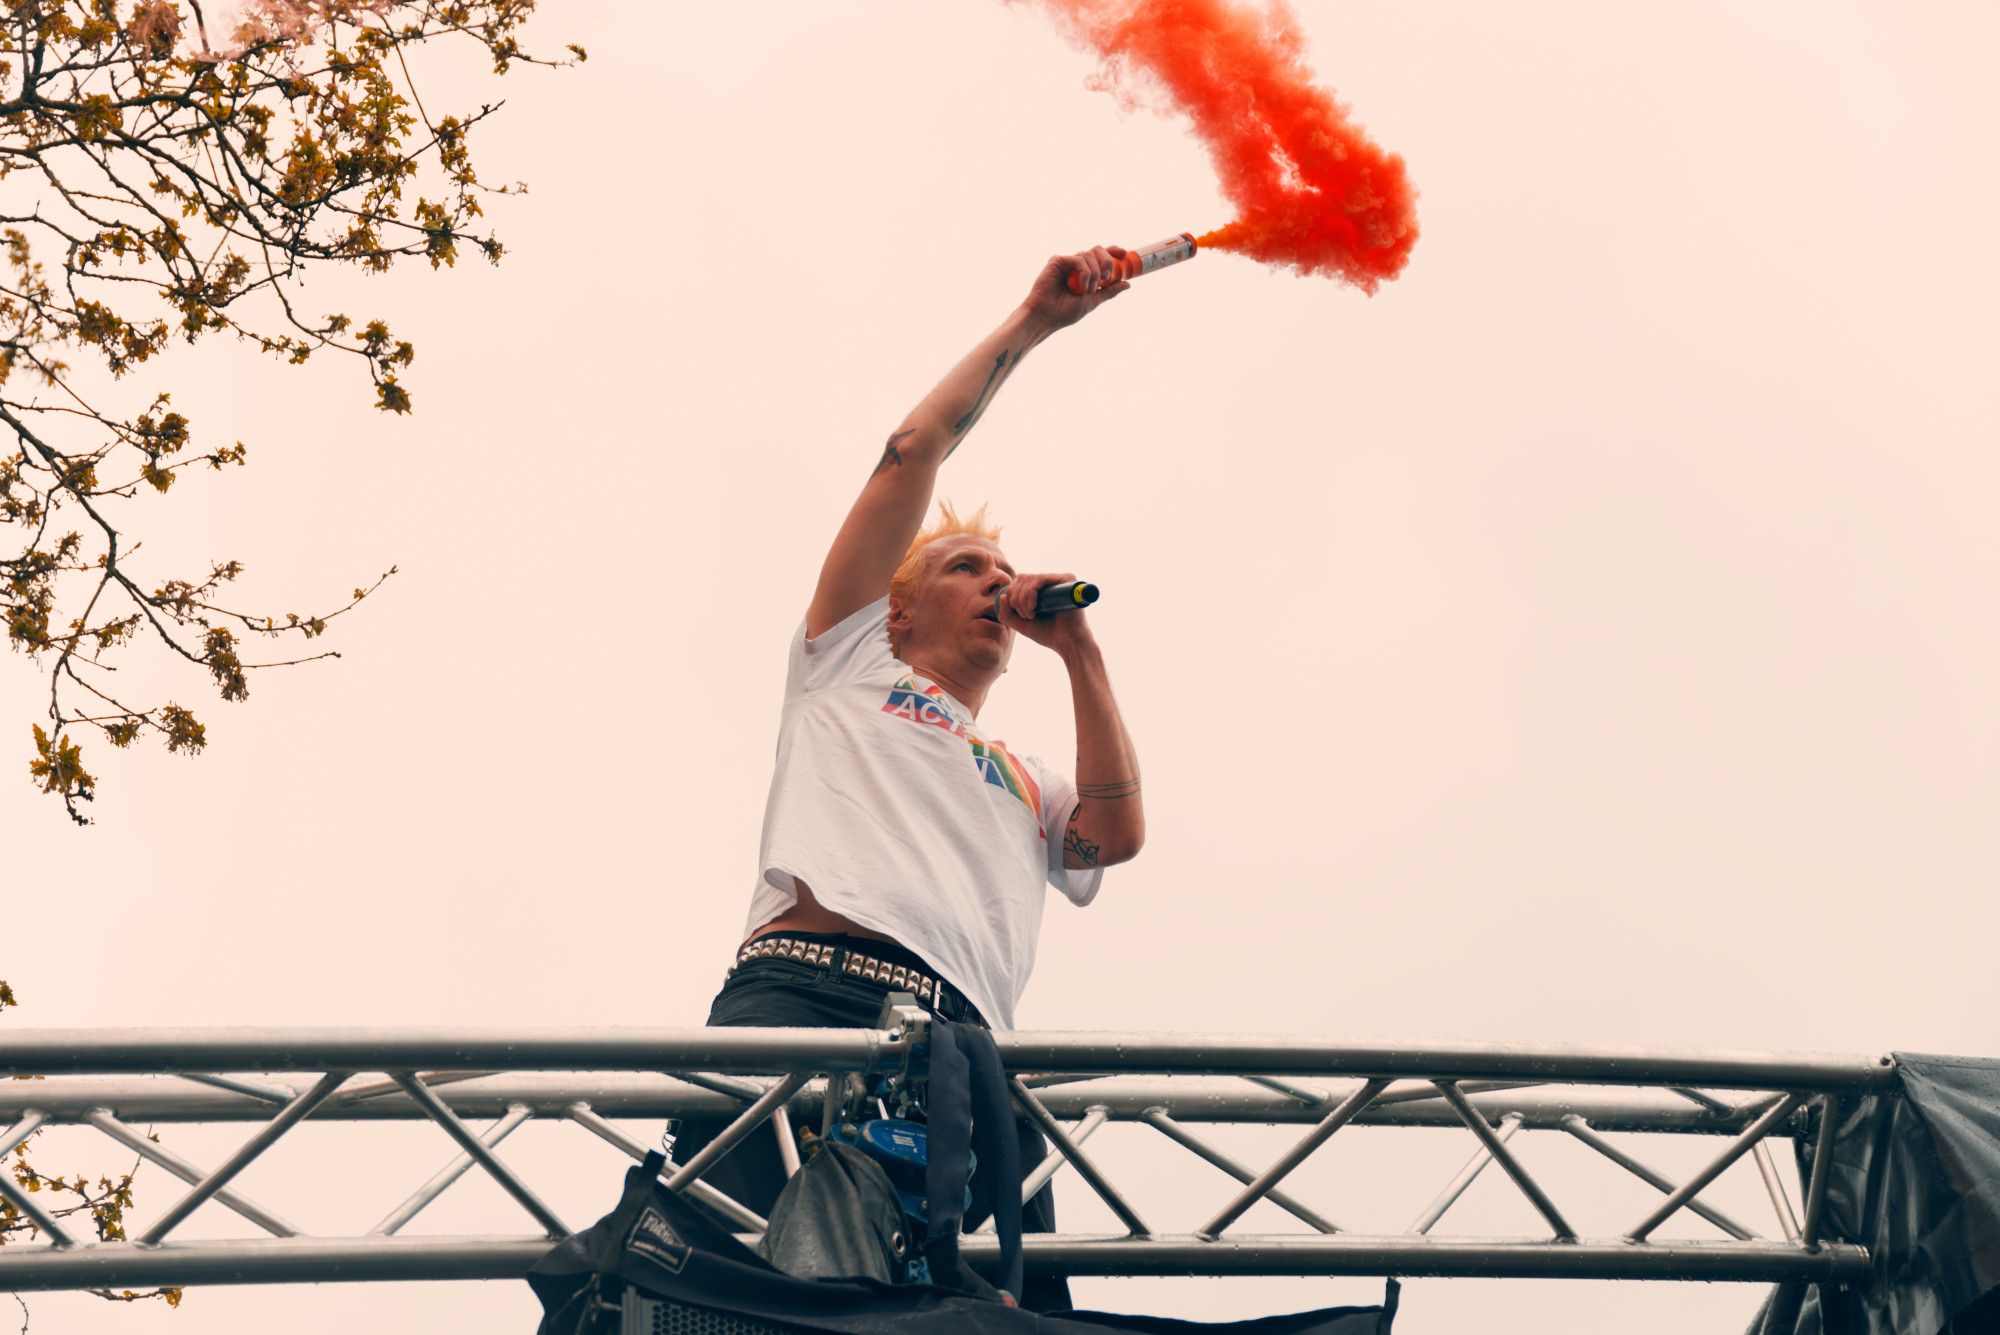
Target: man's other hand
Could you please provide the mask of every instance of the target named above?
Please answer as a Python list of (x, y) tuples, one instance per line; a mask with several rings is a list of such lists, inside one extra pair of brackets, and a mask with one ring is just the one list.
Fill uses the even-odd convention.
[[(1022, 307), (1029, 317), (1050, 331), (1072, 325), (1096, 308), (1129, 288), (1130, 283), (1121, 277), (1115, 262), (1124, 258), (1127, 250), (1118, 246), (1098, 246), (1077, 254), (1051, 257), (1041, 269)], [(1081, 296), (1070, 289), (1071, 274), (1078, 275)]]
[(1000, 623), (1030, 640), (1060, 653), (1092, 642), (1093, 636), (1085, 611), (1079, 609), (1036, 617), (1035, 608), (1042, 590), (1050, 586), (1074, 581), (1077, 577), (1072, 572), (1041, 574), (1023, 574), (1015, 576), (1002, 592), (1000, 600)]

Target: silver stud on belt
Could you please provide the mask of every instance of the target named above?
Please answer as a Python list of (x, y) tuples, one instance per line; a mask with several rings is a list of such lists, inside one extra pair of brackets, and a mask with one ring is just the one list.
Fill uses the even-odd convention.
[[(920, 1001), (931, 1002), (941, 993), (942, 983), (907, 966), (897, 965), (848, 950), (842, 963), (843, 973), (896, 990), (912, 990)], [(738, 966), (756, 959), (782, 958), (820, 967), (833, 967), (836, 947), (827, 943), (808, 942), (769, 936), (752, 941), (740, 951), (736, 962)]]

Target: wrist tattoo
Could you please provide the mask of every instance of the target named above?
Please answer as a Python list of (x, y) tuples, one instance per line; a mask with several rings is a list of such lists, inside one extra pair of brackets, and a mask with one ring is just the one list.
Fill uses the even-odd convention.
[(1066, 855), (1074, 856), (1077, 861), (1088, 867), (1095, 867), (1098, 862), (1100, 845), (1084, 837), (1077, 828), (1077, 821), (1081, 813), (1080, 808), (1071, 816), (1065, 836), (1064, 847)]
[(1081, 797), (1096, 799), (1113, 799), (1134, 795), (1140, 790), (1140, 781), (1136, 779), (1104, 784), (1078, 784), (1078, 792)]
[(915, 428), (906, 428), (891, 435), (885, 445), (883, 454), (871, 476), (880, 473), (889, 467), (902, 465), (902, 457), (896, 446), (899, 441), (914, 433)]

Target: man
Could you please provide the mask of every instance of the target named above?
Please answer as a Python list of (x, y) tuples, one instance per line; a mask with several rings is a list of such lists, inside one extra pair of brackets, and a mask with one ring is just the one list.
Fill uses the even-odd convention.
[[(1085, 611), (1036, 618), (1037, 594), (1071, 573), (1016, 574), (979, 512), (963, 521), (946, 505), (940, 523), (920, 533), (940, 465), (957, 449), (1028, 351), (1127, 289), (1114, 264), (1123, 249), (1100, 247), (1047, 261), (1022, 304), (943, 379), (893, 433), (828, 552), (803, 623), (792, 639), (781, 728), (745, 942), (708, 1018), (711, 1025), (873, 1026), (888, 991), (907, 991), (947, 1020), (1009, 1028), (1034, 958), (1047, 884), (1081, 905), (1095, 897), (1104, 867), (1136, 856), (1145, 831), (1137, 766)], [(977, 715), (1008, 664), (1017, 635), (1058, 653), (1068, 670), (1075, 704), (1075, 782), (985, 734)], [(757, 1135), (722, 1160), (708, 1177), (755, 1210), (768, 1211), (784, 1179), (768, 1136)], [(721, 1125), (688, 1118), (676, 1155), (684, 1160)], [(1027, 1227), (1053, 1227), (1046, 1191), (1028, 1209)]]

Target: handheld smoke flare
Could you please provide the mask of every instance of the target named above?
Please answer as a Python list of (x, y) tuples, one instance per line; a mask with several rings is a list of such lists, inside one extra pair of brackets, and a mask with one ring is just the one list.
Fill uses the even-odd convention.
[(1192, 239), (1202, 249), (1232, 252), (1305, 275), (1333, 276), (1370, 293), (1401, 272), (1418, 237), (1414, 190), (1401, 157), (1375, 144), (1308, 66), (1304, 31), (1291, 5), (1278, 0), (1014, 0), (1043, 9), (1066, 37), (1101, 60), (1091, 85), (1110, 92), (1127, 108), (1146, 106), (1185, 118), (1208, 152), (1221, 190), (1237, 212), (1235, 220)]
[[(1198, 249), (1196, 240), (1191, 233), (1180, 233), (1165, 240), (1127, 251), (1124, 257), (1116, 262), (1118, 271), (1115, 280), (1128, 280), (1192, 258)], [(1073, 271), (1067, 280), (1071, 292), (1080, 295), (1084, 292), (1079, 274)]]

